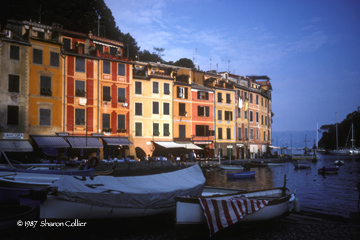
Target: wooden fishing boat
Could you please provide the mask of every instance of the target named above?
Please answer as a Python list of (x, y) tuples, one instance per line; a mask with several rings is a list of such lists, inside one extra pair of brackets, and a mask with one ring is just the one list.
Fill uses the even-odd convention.
[(205, 178), (199, 165), (190, 167), (172, 172), (152, 175), (123, 177), (103, 176), (97, 176), (93, 178), (82, 177), (63, 176), (49, 187), (54, 192), (47, 195), (45, 200), (40, 204), (40, 218), (50, 219), (96, 219), (115, 218), (147, 216), (171, 212), (175, 212), (176, 203), (175, 198), (180, 195), (200, 195), (205, 183)]
[(27, 172), (0, 172), (0, 187), (29, 189), (42, 188), (48, 186), (53, 182), (59, 179), (59, 178), (64, 175), (48, 174), (29, 173)]
[[(201, 196), (196, 196), (192, 197), (186, 196), (177, 197), (176, 210), (176, 224), (193, 224), (208, 223), (211, 234), (210, 235), (214, 234), (217, 230), (228, 226), (237, 222), (250, 222), (270, 220), (281, 216), (291, 211), (295, 198), (295, 194), (290, 192), (290, 190), (284, 186), (285, 187), (256, 191), (245, 192), (234, 189), (233, 193), (217, 194), (207, 194), (205, 189)], [(240, 209), (244, 209), (244, 204), (240, 206), (238, 201), (244, 201), (245, 204), (254, 204), (255, 209), (258, 205), (264, 204), (257, 211), (243, 215), (242, 214)], [(222, 208), (225, 204), (228, 208)]]
[(319, 168), (318, 170), (318, 174), (334, 174), (338, 173), (339, 169), (338, 167), (322, 167), (324, 168)]
[(227, 178), (230, 179), (238, 179), (251, 178), (255, 177), (256, 171), (246, 171), (248, 172), (243, 172), (229, 173), (227, 174)]
[(22, 224), (26, 221), (30, 221), (34, 220), (38, 211), (37, 207), (22, 205), (23, 206), (17, 205), (0, 205), (0, 230), (3, 230), (8, 228), (19, 227), (26, 227), (24, 226), (17, 225), (21, 219)]
[(268, 163), (260, 162), (262, 163), (258, 162), (260, 163), (254, 162), (250, 163), (252, 162), (246, 164), (247, 169), (248, 168), (255, 167), (267, 167), (268, 165)]

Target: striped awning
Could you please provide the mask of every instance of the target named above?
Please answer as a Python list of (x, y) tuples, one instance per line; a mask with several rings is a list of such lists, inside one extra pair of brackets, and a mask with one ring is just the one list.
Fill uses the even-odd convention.
[(28, 140), (0, 140), (0, 146), (3, 150), (5, 152), (32, 152), (33, 150), (33, 148)]
[(105, 138), (101, 138), (107, 143), (108, 146), (112, 146), (127, 145), (132, 145), (132, 141), (131, 143), (127, 138), (119, 138), (103, 137)]
[(72, 148), (103, 148), (103, 146), (98, 139), (99, 138), (89, 137), (67, 137), (67, 139), (69, 142)]
[(70, 146), (63, 137), (55, 136), (32, 136), (32, 137), (36, 143), (37, 143), (40, 148), (66, 148), (70, 147)]

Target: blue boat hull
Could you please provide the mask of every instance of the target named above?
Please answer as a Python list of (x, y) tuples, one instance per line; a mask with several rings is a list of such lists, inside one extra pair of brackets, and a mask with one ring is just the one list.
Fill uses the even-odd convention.
[(227, 178), (234, 179), (249, 178), (255, 177), (255, 175), (256, 171), (250, 171), (248, 172), (243, 172), (233, 173), (229, 173), (227, 174)]

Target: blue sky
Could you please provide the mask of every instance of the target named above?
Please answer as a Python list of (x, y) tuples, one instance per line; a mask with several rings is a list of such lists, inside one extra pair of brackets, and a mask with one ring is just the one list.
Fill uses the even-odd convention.
[(238, 75), (266, 75), (270, 77), (273, 88), (272, 97), (272, 110), (274, 114), (272, 131), (293, 131), (316, 130), (316, 125), (335, 124), (335, 111), (339, 123), (360, 105), (360, 1), (353, 0), (276, 0), (232, 0), (105, 0), (106, 4), (112, 12), (117, 25), (122, 32), (131, 34), (141, 48), (153, 52), (153, 47), (165, 48), (163, 59), (167, 61), (175, 61), (181, 58), (189, 58), (204, 71), (212, 69), (231, 72)]

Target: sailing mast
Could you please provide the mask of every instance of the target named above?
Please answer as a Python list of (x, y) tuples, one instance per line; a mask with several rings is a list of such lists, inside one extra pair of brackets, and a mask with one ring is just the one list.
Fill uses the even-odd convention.
[(335, 114), (335, 119), (336, 117), (335, 121), (336, 119), (336, 150), (338, 150), (338, 135), (337, 120), (337, 111)]

